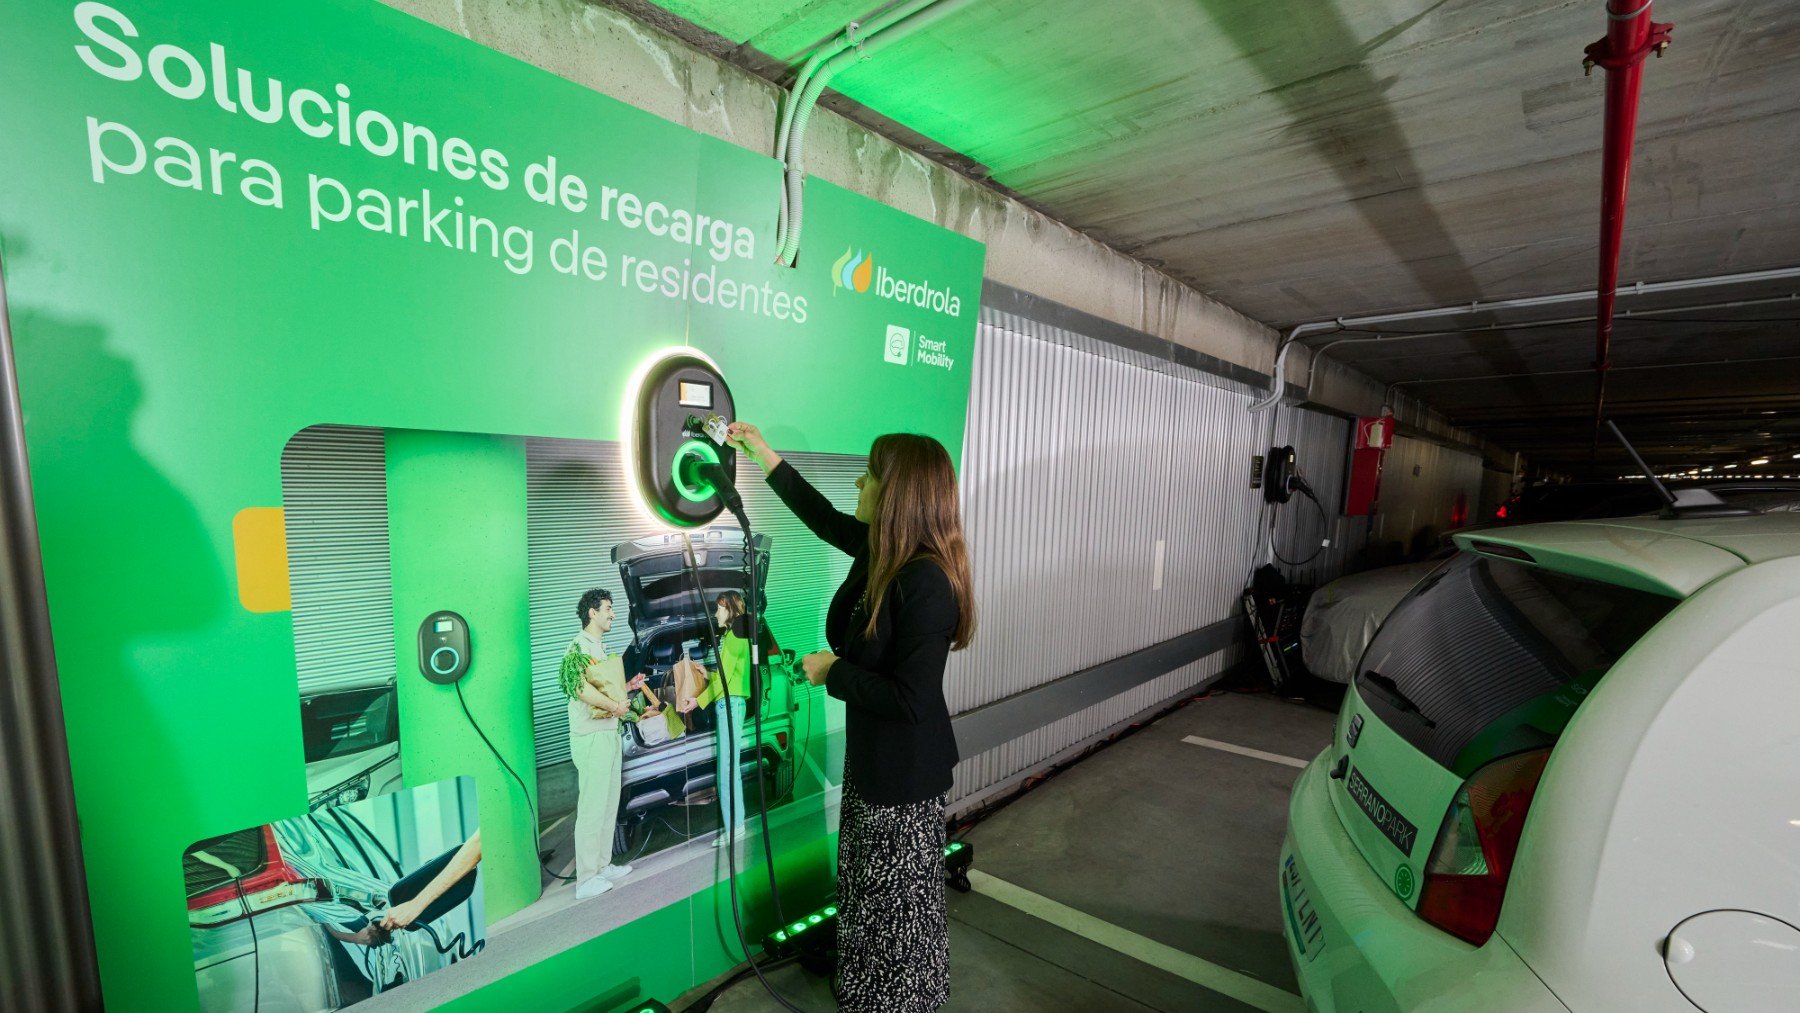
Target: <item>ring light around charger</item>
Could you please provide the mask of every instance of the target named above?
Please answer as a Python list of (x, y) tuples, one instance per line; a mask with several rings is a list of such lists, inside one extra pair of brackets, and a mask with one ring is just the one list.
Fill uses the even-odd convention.
[[(731, 480), (737, 452), (723, 441), (723, 426), (735, 416), (731, 392), (712, 360), (690, 348), (673, 348), (652, 359), (641, 371), (627, 398), (626, 444), (630, 452), (626, 470), (633, 493), (646, 513), (676, 528), (698, 528), (711, 522), (725, 509), (737, 514), (741, 507)], [(708, 431), (711, 422), (718, 435)]]

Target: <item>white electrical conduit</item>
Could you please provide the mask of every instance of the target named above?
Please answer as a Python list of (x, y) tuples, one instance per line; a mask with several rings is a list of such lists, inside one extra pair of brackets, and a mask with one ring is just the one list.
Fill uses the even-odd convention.
[[(859, 45), (864, 38), (880, 32), (938, 0), (906, 0), (868, 19), (866, 27), (862, 21), (850, 21), (843, 32), (815, 50), (796, 77), (780, 111), (775, 140), (775, 158), (787, 166), (790, 129), (799, 97), (824, 63), (846, 50)], [(788, 184), (784, 172), (777, 237), (778, 252), (787, 233), (789, 206)]]
[[(1275, 361), (1271, 391), (1265, 398), (1248, 407), (1251, 412), (1264, 411), (1276, 404), (1284, 394), (1287, 356), (1301, 339), (1315, 333), (1505, 310), (1525, 309), (1594, 300), (1597, 293), (1588, 291), (1464, 304), (1431, 309), (1303, 323), (1293, 328), (1282, 342)], [(1800, 278), (1800, 266), (1752, 272), (1650, 283), (1640, 282), (1618, 291), (1619, 298), (1634, 297), (1704, 288)], [(1473, 328), (1459, 328), (1442, 333), (1459, 333)], [(1638, 316), (1647, 316), (1650, 311), (1639, 311)], [(1315, 369), (1321, 350), (1313, 359)], [(1311, 372), (1307, 382), (1310, 389)]]
[[(1399, 387), (1426, 384), (1488, 381), (1570, 375), (1585, 375), (1593, 373), (1591, 367), (1585, 368), (1513, 373), (1414, 379), (1393, 382), (1388, 388), (1390, 393)], [(1724, 365), (1751, 365), (1800, 360), (1800, 355), (1789, 355), (1732, 359), (1719, 359), (1677, 363), (1650, 364), (1612, 367), (1619, 371), (1645, 371), (1678, 368), (1693, 368)]]
[[(1538, 320), (1509, 324), (1487, 324), (1449, 330), (1342, 338), (1318, 346), (1310, 363), (1305, 386), (1305, 397), (1310, 401), (1317, 362), (1333, 349), (1342, 344), (1389, 342), (1487, 332), (1532, 329), (1592, 322), (1598, 318), (1596, 314), (1580, 316)], [(1616, 320), (1635, 319), (1655, 320), (1666, 314), (1698, 312), (1708, 310), (1735, 309), (1800, 302), (1800, 292), (1782, 296), (1748, 300), (1737, 300), (1634, 311), (1619, 311), (1614, 314)], [(1401, 383), (1445, 381), (1405, 381)], [(1756, 323), (1753, 318), (1742, 323)], [(1685, 322), (1671, 319), (1670, 323)]]
[(804, 138), (813, 108), (830, 80), (846, 66), (870, 58), (876, 51), (961, 9), (974, 0), (909, 0), (863, 23), (852, 23), (843, 34), (811, 57), (791, 90), (779, 121), (776, 154), (785, 165), (777, 238), (777, 262), (790, 267), (797, 256), (803, 222)]

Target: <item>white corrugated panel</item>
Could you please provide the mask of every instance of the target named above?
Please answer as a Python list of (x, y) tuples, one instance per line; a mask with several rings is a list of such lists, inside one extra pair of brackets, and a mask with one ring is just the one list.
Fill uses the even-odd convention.
[(1440, 536), (1455, 527), (1454, 517), (1460, 497), (1465, 523), (1475, 520), (1481, 497), (1483, 474), (1481, 455), (1419, 439), (1397, 436), (1384, 459), (1374, 537), (1384, 541), (1398, 542), (1403, 550), (1411, 550), (1414, 534), (1428, 527)]
[[(1255, 394), (1242, 384), (1036, 321), (984, 309), (979, 329), (962, 474), (962, 493), (981, 621), (974, 644), (952, 657), (946, 688), (953, 714), (967, 711), (1239, 614), (1239, 599), (1257, 554), (1258, 530), (1271, 519), (1249, 482), (1251, 456), (1267, 452), (1270, 417), (1247, 412)], [(1235, 647), (1161, 676), (1072, 716), (1048, 716), (1045, 727), (959, 764), (954, 799), (1000, 783), (1133, 716), (1191, 690), (1237, 660)], [(1297, 574), (1301, 580), (1326, 580), (1361, 546), (1360, 530), (1338, 521), (1350, 423), (1318, 413), (1284, 410), (1274, 432), (1277, 443), (1293, 443), (1332, 520), (1333, 547)], [(1273, 511), (1281, 551), (1295, 559), (1294, 542), (1321, 530), (1312, 505)], [(1158, 542), (1162, 547), (1161, 588), (1154, 583)]]
[[(626, 598), (610, 551), (621, 542), (662, 531), (634, 508), (622, 480), (619, 445), (609, 442), (533, 438), (527, 441), (528, 541), (533, 716), (540, 767), (569, 759), (566, 702), (557, 678), (562, 656), (579, 628), (574, 606), (590, 587), (611, 592), (619, 618), (605, 640), (609, 652), (622, 653), (631, 640)], [(769, 541), (768, 625), (782, 647), (806, 652), (823, 646), (822, 624), (825, 606), (849, 567), (849, 559), (812, 536), (780, 503), (754, 467), (740, 461), (739, 484), (750, 520)], [(797, 453), (784, 456), (842, 510), (855, 510), (855, 479), (864, 469), (866, 457)]]
[(396, 670), (390, 571), (384, 438), (382, 429), (321, 425), (308, 428), (292, 438), (282, 453), (281, 468), (296, 655), (301, 697), (330, 691), (393, 684)]

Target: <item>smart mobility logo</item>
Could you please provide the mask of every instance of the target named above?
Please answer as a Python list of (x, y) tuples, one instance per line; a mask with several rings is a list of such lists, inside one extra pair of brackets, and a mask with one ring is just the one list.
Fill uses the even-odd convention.
[(873, 274), (873, 254), (866, 255), (859, 249), (853, 253), (849, 247), (833, 266), (832, 273), (834, 292), (841, 288), (849, 288), (860, 294), (869, 290)]
[(905, 366), (908, 362), (911, 344), (911, 333), (908, 328), (896, 325), (888, 325), (886, 334), (885, 357), (887, 362)]

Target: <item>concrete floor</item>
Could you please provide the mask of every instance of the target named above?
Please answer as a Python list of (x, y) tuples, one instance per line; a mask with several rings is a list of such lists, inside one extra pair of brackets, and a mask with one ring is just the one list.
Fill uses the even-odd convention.
[[(1260, 695), (1223, 694), (1196, 701), (1057, 775), (978, 825), (966, 838), (975, 845), (975, 869), (1143, 937), (1289, 992), (1297, 990), (1281, 933), (1275, 873), (1285, 824), (1287, 796), (1299, 768), (1184, 742), (1191, 735), (1308, 761), (1329, 743), (1334, 717), (1330, 711)], [(1232, 1011), (1256, 1009), (977, 892), (950, 894), (953, 1010)], [(770, 981), (804, 1011), (833, 1009), (829, 984), (793, 966), (771, 972)], [(722, 995), (712, 1010), (733, 1013), (780, 1009), (752, 978)], [(672, 1005), (678, 1011), (712, 987), (702, 985)]]

